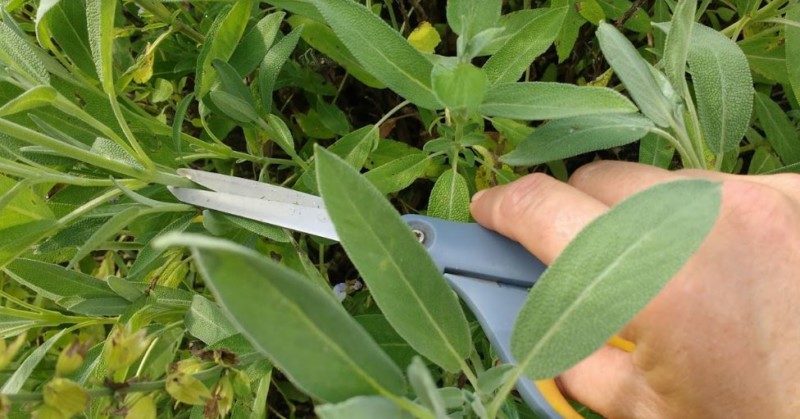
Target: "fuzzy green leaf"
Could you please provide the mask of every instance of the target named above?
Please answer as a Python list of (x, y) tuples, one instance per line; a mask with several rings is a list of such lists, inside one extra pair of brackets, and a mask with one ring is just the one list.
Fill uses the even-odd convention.
[(216, 72), (212, 71), (212, 62), (217, 59), (227, 62), (233, 53), (244, 32), (252, 9), (250, 0), (238, 0), (227, 10), (220, 13), (213, 23), (206, 36), (207, 41), (203, 45), (199, 53), (196, 69), (195, 92), (197, 98), (202, 100), (211, 89), (216, 79)]
[(387, 398), (376, 396), (359, 396), (338, 404), (328, 404), (320, 405), (315, 408), (315, 413), (322, 419), (366, 419), (385, 418), (408, 419), (412, 418), (412, 416), (400, 409), (397, 405)]
[(429, 199), (427, 215), (449, 220), (466, 222), (470, 220), (469, 204), (470, 200), (468, 188), (466, 181), (458, 172), (449, 169), (441, 174), (434, 185)]
[(606, 114), (604, 115), (592, 115), (554, 120), (538, 128), (521, 142), (515, 150), (501, 157), (502, 162), (512, 165), (532, 165), (571, 157), (582, 153), (624, 145), (643, 137), (654, 126), (650, 120), (637, 114)]
[(113, 50), (115, 29), (114, 28), (114, 21), (116, 12), (117, 0), (86, 0), (86, 17), (89, 41), (96, 71), (99, 76), (103, 90), (109, 95), (116, 95), (114, 83), (113, 64)]
[(430, 162), (425, 154), (417, 152), (416, 151), (388, 162), (371, 170), (365, 174), (365, 178), (371, 182), (379, 191), (385, 194), (396, 192), (406, 188), (424, 173)]
[(207, 345), (212, 345), (222, 340), (238, 333), (238, 332), (225, 315), (219, 306), (200, 295), (194, 295), (190, 309), (186, 314), (184, 322), (188, 333), (204, 342)]
[(680, 0), (675, 9), (671, 22), (671, 29), (666, 38), (663, 61), (665, 75), (675, 88), (682, 92), (686, 90), (686, 82), (685, 78), (687, 57), (689, 53), (690, 45), (694, 23), (697, 4), (697, 0)]
[(161, 238), (159, 245), (184, 245), (191, 249), (200, 272), (226, 315), (258, 350), (269, 357), (302, 390), (324, 401), (339, 402), (355, 396), (386, 393), (403, 394), (405, 384), (401, 373), (391, 360), (339, 304), (297, 273), (258, 253), (226, 241), (190, 234), (175, 234)]
[(291, 33), (284, 37), (273, 46), (269, 50), (262, 60), (258, 78), (258, 83), (261, 100), (262, 109), (267, 113), (271, 112), (272, 96), (276, 80), (282, 68), (295, 48), (302, 32), (302, 27), (294, 29)]
[(524, 120), (542, 120), (592, 114), (615, 113), (627, 113), (636, 112), (637, 108), (627, 98), (613, 90), (603, 87), (579, 86), (561, 83), (541, 82), (525, 82), (523, 83), (507, 83), (498, 85), (492, 88), (480, 108), (481, 113), (488, 116), (501, 117)]
[(720, 184), (701, 180), (687, 180), (658, 185), (625, 200), (584, 228), (540, 278), (532, 289), (516, 321), (512, 339), (512, 351), (519, 365), (531, 379), (538, 379), (553, 377), (589, 355), (602, 345), (653, 298), (700, 246), (716, 221), (721, 201)]
[(705, 140), (711, 151), (718, 155), (737, 147), (748, 128), (753, 108), (753, 83), (746, 57), (740, 48), (729, 38), (717, 31), (699, 24), (694, 24), (688, 58), (696, 99), (700, 123)]
[(418, 352), (447, 370), (458, 371), (472, 347), (465, 316), (455, 295), (446, 283), (426, 251), (415, 238), (407, 225), (381, 193), (348, 164), (331, 153), (318, 147), (316, 151), (318, 184), (326, 207), (344, 248), (370, 288), (371, 294), (392, 326)]
[(40, 85), (32, 88), (26, 91), (0, 107), (0, 117), (4, 117), (10, 115), (31, 110), (40, 107), (49, 105), (54, 101), (58, 93), (54, 88), (47, 86)]
[(310, 0), (318, 9), (337, 36), (364, 68), (371, 73), (374, 77), (399, 94), (419, 106), (430, 109), (437, 109), (441, 107), (431, 87), (430, 80), (432, 65), (422, 54), (414, 48), (397, 32), (363, 5), (352, 0)]
[(493, 27), (501, 16), (502, 0), (448, 0), (446, 6), (446, 13), (447, 21), (450, 27), (456, 34), (470, 38), (474, 35), (486, 29)]
[(497, 84), (517, 81), (533, 61), (537, 57), (545, 51), (551, 45), (558, 34), (563, 20), (567, 11), (566, 7), (551, 9), (543, 9), (533, 17), (493, 55), (489, 58), (483, 67), (487, 74), (490, 84)]
[(366, 70), (361, 65), (342, 42), (338, 39), (333, 31), (326, 25), (316, 20), (300, 15), (293, 15), (287, 19), (293, 28), (303, 27), (301, 38), (311, 46), (331, 58), (339, 64), (358, 80), (370, 87), (380, 89), (387, 87), (374, 77)]
[(639, 54), (635, 48), (625, 36), (611, 24), (601, 22), (597, 31), (596, 35), (600, 43), (600, 47), (606, 59), (614, 70), (643, 114), (649, 118), (657, 125), (664, 127), (670, 126), (670, 122), (673, 118), (673, 103), (666, 97), (648, 64)]
[(459, 63), (454, 68), (450, 68), (440, 65), (435, 66), (431, 75), (433, 89), (441, 102), (447, 107), (451, 109), (466, 109), (471, 110), (476, 108), (483, 100), (487, 90), (487, 78), (484, 71), (468, 63)]
[(7, 68), (18, 74), (32, 84), (37, 84), (50, 85), (50, 77), (43, 62), (32, 50), (34, 47), (29, 44), (10, 28), (6, 22), (0, 22), (0, 62), (4, 64)]

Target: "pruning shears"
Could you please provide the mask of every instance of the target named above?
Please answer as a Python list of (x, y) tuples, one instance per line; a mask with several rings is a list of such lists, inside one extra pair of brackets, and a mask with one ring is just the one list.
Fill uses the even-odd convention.
[[(545, 265), (533, 256), (521, 245), (474, 223), (460, 223), (418, 215), (404, 215), (403, 218), (426, 249), (451, 287), (473, 312), (500, 358), (505, 363), (515, 363), (511, 350), (511, 334), (515, 320), (526, 299), (529, 290), (545, 270)], [(321, 198), (310, 194), (246, 179), (209, 172), (181, 168), (178, 173), (206, 189), (170, 187), (172, 194), (182, 202), (282, 227), (336, 241), (338, 237)], [(528, 405), (540, 416), (551, 418), (568, 418), (581, 417), (564, 398), (552, 379), (537, 381), (521, 378), (515, 387)]]

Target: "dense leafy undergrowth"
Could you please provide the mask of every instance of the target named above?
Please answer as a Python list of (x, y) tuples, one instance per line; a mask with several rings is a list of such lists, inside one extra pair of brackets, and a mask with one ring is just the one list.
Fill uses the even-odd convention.
[[(307, 0), (161, 2), (152, 0), (4, 0), (0, 34), (0, 338), (2, 415), (48, 417), (220, 417), (527, 417), (533, 413), (511, 390), (518, 377), (550, 378), (601, 345), (657, 292), (702, 240), (717, 215), (719, 187), (707, 182), (684, 182), (656, 188), (630, 200), (583, 232), (534, 289), (522, 312), (512, 345), (519, 366), (501, 365), (475, 319), (457, 300), (396, 213), (421, 213), (457, 221), (469, 221), (469, 195), (539, 170), (564, 180), (578, 166), (597, 157), (637, 161), (666, 168), (688, 167), (753, 174), (800, 170), (799, 110), (800, 84), (800, 7), (795, 0), (635, 0), (508, 0), (393, 1)], [(165, 186), (192, 186), (175, 170), (186, 167), (235, 175), (322, 195), (345, 245), (176, 202)], [(564, 277), (588, 292), (570, 296)], [(629, 247), (646, 230), (654, 239)], [(605, 256), (586, 259), (599, 247)]]

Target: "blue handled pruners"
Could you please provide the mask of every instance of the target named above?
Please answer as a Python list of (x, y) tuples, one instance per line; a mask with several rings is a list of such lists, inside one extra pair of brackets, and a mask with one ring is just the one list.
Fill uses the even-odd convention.
[[(514, 363), (510, 342), (513, 325), (531, 287), (545, 270), (545, 266), (519, 244), (473, 223), (458, 223), (417, 215), (404, 215), (404, 219), (427, 250), (449, 284), (472, 311), (500, 357), (505, 363)], [(339, 239), (325, 209), (322, 199), (316, 196), (251, 180), (202, 171), (183, 169), (179, 173), (206, 189), (170, 187), (170, 191), (182, 202), (239, 216), (333, 240)], [(529, 406), (541, 416), (554, 418), (579, 416), (563, 398), (552, 379), (535, 382), (522, 378), (517, 384), (517, 389)]]

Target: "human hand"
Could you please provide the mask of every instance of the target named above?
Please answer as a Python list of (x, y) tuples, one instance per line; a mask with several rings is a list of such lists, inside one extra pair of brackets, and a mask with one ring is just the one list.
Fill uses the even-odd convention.
[(722, 182), (722, 206), (719, 219), (699, 250), (650, 303), (618, 334), (636, 345), (631, 353), (606, 345), (558, 377), (557, 382), (566, 396), (581, 402), (606, 417), (797, 417), (800, 408), (800, 219), (800, 176), (792, 174), (747, 177), (695, 170), (668, 171), (639, 164), (607, 161), (593, 163), (578, 169), (566, 184), (542, 174), (533, 174), (503, 186), (490, 189), (474, 196), (471, 208), (475, 221), (521, 243), (548, 266), (584, 226), (628, 196), (659, 183), (686, 178), (703, 178)]

